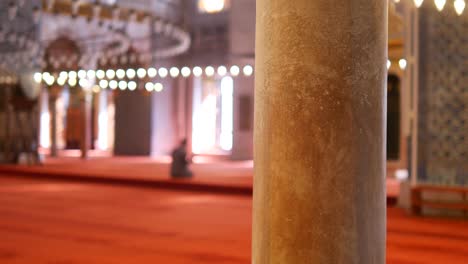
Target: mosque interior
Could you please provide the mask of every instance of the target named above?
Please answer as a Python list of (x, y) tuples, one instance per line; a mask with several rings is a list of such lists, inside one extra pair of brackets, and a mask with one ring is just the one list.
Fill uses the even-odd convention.
[[(468, 231), (468, 222), (468, 16), (464, 0), (351, 0), (345, 3), (335, 0), (21, 0), (0, 2), (0, 237), (9, 238), (0, 243), (0, 263), (156, 263), (260, 263), (391, 263), (468, 263)], [(169, 172), (175, 149), (184, 141), (193, 177), (186, 179), (172, 179)], [(59, 248), (63, 253), (50, 253), (48, 247)]]

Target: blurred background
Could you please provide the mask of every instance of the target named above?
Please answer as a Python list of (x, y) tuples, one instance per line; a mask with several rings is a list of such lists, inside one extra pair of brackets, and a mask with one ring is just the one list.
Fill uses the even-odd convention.
[[(19, 0), (0, 2), (0, 236), (0, 263), (250, 263), (251, 203), (253, 175), (253, 152), (255, 36), (255, 0)], [(387, 111), (387, 147), (388, 263), (468, 263), (468, 109), (468, 14), (463, 0), (389, 0)], [(186, 152), (194, 177), (185, 179), (171, 179), (169, 171), (172, 152), (183, 139), (187, 140)]]

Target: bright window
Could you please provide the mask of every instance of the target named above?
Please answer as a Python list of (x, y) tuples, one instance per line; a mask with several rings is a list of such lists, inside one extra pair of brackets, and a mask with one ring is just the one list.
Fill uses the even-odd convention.
[(194, 154), (227, 154), (232, 150), (233, 142), (233, 80), (230, 76), (219, 79), (207, 78), (195, 78), (194, 82), (193, 105), (193, 115), (192, 120), (193, 124), (192, 137), (192, 150)]

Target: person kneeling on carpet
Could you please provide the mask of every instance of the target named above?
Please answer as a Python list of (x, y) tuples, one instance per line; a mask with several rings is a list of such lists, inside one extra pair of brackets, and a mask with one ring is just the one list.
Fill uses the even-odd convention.
[(193, 173), (189, 170), (188, 166), (190, 162), (187, 158), (187, 140), (183, 139), (180, 144), (172, 153), (172, 158), (171, 169), (170, 171), (171, 177), (178, 178), (188, 178), (193, 176)]

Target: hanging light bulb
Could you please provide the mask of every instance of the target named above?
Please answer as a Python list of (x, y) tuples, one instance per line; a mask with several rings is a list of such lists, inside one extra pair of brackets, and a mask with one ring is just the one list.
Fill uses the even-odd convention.
[(135, 81), (132, 81), (128, 82), (128, 89), (131, 91), (135, 90), (137, 87), (137, 85)]
[(153, 78), (157, 75), (157, 70), (154, 68), (152, 67), (147, 70), (148, 77)]
[(36, 83), (40, 83), (42, 79), (42, 73), (38, 72), (35, 72), (33, 78), (34, 76), (34, 80)]
[(181, 73), (183, 77), (187, 77), (190, 76), (191, 71), (189, 67), (184, 67), (181, 69)]
[(130, 68), (131, 69), (127, 69), (126, 74), (129, 79), (131, 79), (135, 78), (136, 74), (136, 71), (134, 69)]
[(53, 85), (55, 81), (55, 77), (50, 75), (48, 75), (45, 81), (47, 85), (51, 86)]
[(108, 79), (113, 79), (115, 76), (115, 71), (111, 69), (109, 69), (106, 71), (106, 75)]
[(117, 88), (118, 84), (119, 83), (115, 80), (111, 80), (109, 83), (109, 87), (113, 90), (115, 90)]
[(62, 78), (67, 79), (68, 77), (68, 72), (64, 71), (63, 71), (59, 73), (59, 78)]
[(210, 77), (214, 75), (215, 71), (213, 67), (211, 66), (209, 66), (205, 68), (205, 74)]
[(155, 83), (154, 86), (154, 90), (157, 92), (161, 92), (163, 89), (163, 85), (160, 83)]
[(139, 68), (137, 71), (137, 76), (140, 78), (144, 78), (146, 75), (146, 70), (143, 68)]
[(446, 0), (434, 0), (435, 5), (439, 12), (442, 11), (446, 3)]
[(95, 78), (96, 76), (96, 72), (93, 70), (88, 70), (87, 73), (87, 77), (91, 79)]
[(154, 87), (153, 83), (149, 82), (148, 81), (145, 85), (145, 89), (149, 92), (153, 91)]
[(57, 80), (57, 84), (61, 86), (63, 86), (66, 82), (66, 78), (62, 77), (59, 77)]
[(404, 58), (400, 59), (398, 63), (400, 68), (400, 69), (405, 70), (407, 65), (407, 63), (406, 59), (402, 59)]
[(424, 0), (414, 0), (414, 3), (417, 8), (421, 7), (422, 4)]
[(86, 77), (87, 74), (85, 70), (79, 70), (78, 73), (78, 77), (81, 79), (87, 78)]
[(253, 67), (250, 65), (246, 65), (245, 67), (244, 65), (243, 72), (245, 76), (251, 76), (253, 73)]
[(118, 85), (120, 90), (125, 90), (127, 87), (128, 86), (126, 81), (120, 81)]
[(387, 69), (388, 70), (391, 66), (391, 61), (389, 60), (387, 60), (387, 65), (386, 63)]
[(455, 0), (454, 3), (454, 8), (456, 12), (459, 16), (463, 13), (464, 10), (466, 5), (464, 0)]
[(42, 72), (42, 77), (43, 81), (46, 81), (49, 76), (51, 76), (49, 72), (44, 72), (43, 74)]
[(159, 69), (159, 75), (162, 79), (163, 78), (167, 77), (168, 73), (168, 70), (165, 68), (163, 67)]
[(105, 77), (105, 72), (102, 70), (97, 70), (96, 73), (96, 77), (99, 79), (104, 79)]
[(227, 74), (227, 68), (224, 66), (219, 66), (217, 70), (218, 75), (223, 76)]
[(76, 78), (69, 78), (68, 81), (69, 86), (71, 87), (75, 87), (77, 83), (77, 82)]
[(201, 76), (203, 72), (202, 68), (197, 66), (195, 67), (194, 67), (192, 71), (194, 76), (197, 77)]
[(75, 79), (77, 78), (77, 72), (75, 71), (70, 71), (68, 74), (68, 78)]
[(169, 72), (171, 77), (176, 78), (179, 74), (179, 69), (177, 67), (174, 67), (170, 68)]
[(89, 81), (86, 79), (80, 79), (79, 81), (79, 85), (83, 88), (89, 88)]
[(107, 82), (109, 81), (102, 79), (104, 80), (100, 80), (99, 85), (102, 89), (106, 89), (107, 88), (109, 83)]
[(240, 68), (238, 66), (234, 65), (230, 68), (230, 72), (232, 76), (238, 76), (240, 72)]
[(124, 78), (126, 73), (125, 72), (123, 69), (119, 69), (116, 71), (116, 75), (118, 79), (122, 79)]

